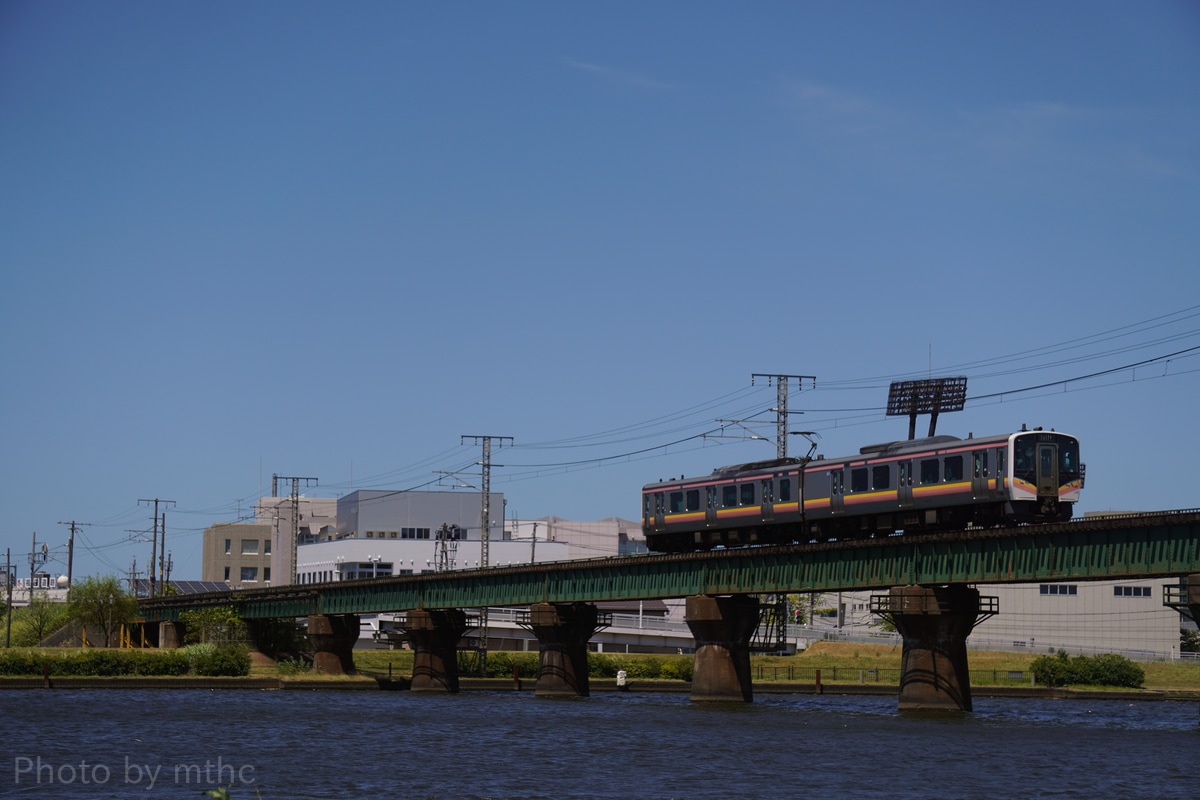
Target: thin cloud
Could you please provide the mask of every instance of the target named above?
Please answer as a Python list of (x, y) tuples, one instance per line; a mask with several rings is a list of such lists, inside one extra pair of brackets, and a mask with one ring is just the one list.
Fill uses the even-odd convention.
[(569, 59), (564, 59), (564, 63), (569, 67), (595, 75), (614, 82), (638, 88), (656, 90), (670, 90), (676, 88), (673, 84), (653, 79), (642, 74), (601, 65)]

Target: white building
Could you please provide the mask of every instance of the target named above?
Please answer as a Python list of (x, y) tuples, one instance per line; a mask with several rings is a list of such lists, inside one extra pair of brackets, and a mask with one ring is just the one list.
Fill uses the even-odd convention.
[[(1163, 586), (1175, 582), (1170, 578), (1149, 580), (1075, 581), (1063, 580), (1050, 583), (983, 585), (977, 587), (982, 595), (998, 597), (998, 613), (979, 624), (967, 639), (969, 649), (1047, 654), (1061, 649), (1074, 656), (1116, 652), (1138, 660), (1179, 659), (1181, 616), (1176, 610), (1163, 605)], [(870, 595), (883, 592), (847, 592), (820, 595), (812, 605), (818, 611), (810, 626), (794, 631), (801, 640), (840, 638), (856, 640), (899, 640), (898, 636), (881, 634), (878, 618), (870, 613)], [(809, 611), (807, 596), (801, 596), (806, 617)]]

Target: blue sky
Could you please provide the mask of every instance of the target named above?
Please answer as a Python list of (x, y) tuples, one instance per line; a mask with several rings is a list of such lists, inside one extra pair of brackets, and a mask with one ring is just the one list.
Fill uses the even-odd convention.
[[(7, 2), (0, 6), (0, 360), (8, 383), (0, 399), (1, 496), (7, 516), (0, 541), (25, 568), (32, 533), (63, 553), (69, 520), (91, 523), (76, 540), (76, 574), (120, 573), (149, 559), (150, 511), (139, 498), (174, 499), (166, 520), (177, 577), (199, 577), (201, 530), (245, 514), (275, 474), (318, 477), (309, 495), (336, 496), (358, 488), (436, 488), (440, 469), (477, 485), (475, 433), (514, 438), (493, 453), (492, 489), (506, 494), (508, 516), (636, 517), (642, 483), (773, 455), (775, 389), (752, 373), (816, 375), (790, 402), (792, 430), (813, 430), (826, 456), (907, 435), (907, 421), (882, 414), (891, 379), (966, 374), (970, 399), (964, 412), (941, 416), (938, 433), (985, 435), (1038, 424), (1079, 435), (1089, 470), (1081, 511), (1200, 506), (1193, 482), (1200, 347), (1200, 6), (1184, 2), (855, 3), (307, 3)], [(724, 430), (715, 420), (754, 418), (763, 423)]]

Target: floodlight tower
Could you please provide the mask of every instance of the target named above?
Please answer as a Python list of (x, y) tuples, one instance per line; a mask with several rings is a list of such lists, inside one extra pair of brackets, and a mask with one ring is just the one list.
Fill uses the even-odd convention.
[(886, 416), (909, 416), (908, 440), (913, 440), (915, 436), (916, 419), (919, 414), (930, 414), (928, 437), (934, 437), (938, 414), (943, 411), (962, 411), (965, 405), (967, 378), (963, 376), (943, 378), (893, 382), (890, 387)]

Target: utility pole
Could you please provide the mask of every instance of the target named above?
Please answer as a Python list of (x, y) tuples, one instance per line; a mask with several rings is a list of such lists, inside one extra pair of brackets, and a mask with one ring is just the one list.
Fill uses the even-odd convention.
[(777, 404), (774, 410), (777, 415), (777, 430), (776, 435), (777, 457), (782, 459), (787, 457), (788, 417), (788, 396), (790, 379), (797, 379), (799, 390), (805, 381), (811, 381), (815, 389), (815, 376), (758, 373), (752, 373), (752, 386), (756, 378), (766, 378), (769, 386), (773, 381), (777, 386)]
[(158, 556), (157, 550), (158, 546), (159, 524), (159, 504), (170, 505), (177, 504), (172, 500), (161, 500), (156, 497), (152, 500), (146, 499), (138, 499), (138, 505), (154, 503), (154, 527), (152, 537), (152, 551), (148, 569), (149, 581), (149, 598), (157, 597), (155, 578), (155, 566)]
[(160, 531), (160, 535), (161, 541), (159, 553), (159, 581), (160, 593), (165, 595), (167, 586), (165, 572), (165, 563), (167, 556), (165, 542), (166, 523), (165, 522), (166, 514), (165, 509), (161, 516)]
[(291, 481), (292, 486), (290, 495), (291, 507), (291, 541), (289, 549), (289, 575), (287, 583), (292, 584), (297, 583), (297, 555), (299, 520), (299, 497), (300, 481), (304, 481), (306, 487), (317, 484), (319, 478), (313, 477), (289, 477), (273, 475), (272, 480), (272, 497), (278, 497), (278, 481)]
[(77, 522), (73, 520), (68, 522), (59, 521), (59, 525), (68, 525), (70, 532), (68, 543), (67, 576), (68, 598), (70, 592), (73, 587), (73, 560), (74, 538), (75, 534), (79, 528), (89, 526), (90, 524)]
[(40, 552), (38, 551), (36, 537), (36, 531), (32, 536), (32, 545), (29, 557), (30, 567), (30, 579), (28, 587), (28, 596), (29, 606), (32, 607), (34, 596), (33, 592), (35, 581), (35, 572), (38, 565), (45, 564), (49, 556), (48, 545), (44, 541)]
[[(465, 435), (460, 438), (460, 444), (464, 444), (467, 438), (473, 439), (475, 444), (482, 444), (482, 459), (480, 463), (482, 470), (481, 490), (482, 494), (481, 511), (481, 553), (480, 566), (486, 568), (489, 564), (488, 546), (490, 534), (490, 491), (491, 449), (493, 439), (498, 440), (498, 446), (502, 447), (505, 440), (512, 443), (514, 438), (506, 436), (493, 436)], [(486, 668), (488, 629), (488, 611), (485, 607), (480, 609), (480, 620), (479, 624), (480, 636), (480, 675)]]
[(6, 628), (5, 647), (11, 647), (12, 600), (12, 596), (14, 580), (13, 573), (13, 566), (11, 562), (11, 548), (6, 549), (6, 563), (4, 577), (6, 596)]

